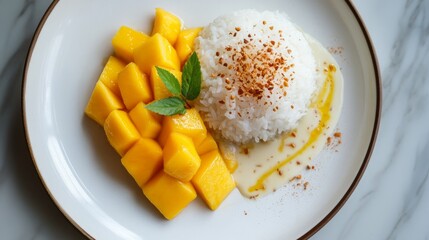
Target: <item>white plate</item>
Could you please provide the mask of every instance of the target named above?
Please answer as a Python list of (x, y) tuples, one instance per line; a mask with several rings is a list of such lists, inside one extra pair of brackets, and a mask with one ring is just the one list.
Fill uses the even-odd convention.
[[(73, 224), (90, 238), (103, 239), (291, 239), (310, 236), (319, 229), (339, 210), (353, 190), (362, 174), (368, 161), (376, 136), (380, 113), (380, 82), (376, 60), (369, 38), (351, 3), (347, 1), (335, 0), (304, 1), (266, 0), (205, 1), (195, 0), (170, 1), (164, 0), (130, 0), (126, 1), (82, 0), (65, 0), (54, 2), (43, 19), (36, 33), (29, 53), (24, 77), (23, 98), (23, 110), (28, 141), (36, 167), (50, 195), (60, 209)], [(342, 69), (344, 77), (344, 106), (338, 127), (342, 134), (342, 144), (334, 149), (324, 151), (315, 161), (317, 171), (307, 171), (303, 178), (310, 182), (309, 189), (305, 191), (298, 187), (289, 186), (256, 201), (245, 199), (235, 190), (215, 212), (208, 210), (200, 200), (195, 201), (172, 221), (165, 221), (149, 203), (121, 165), (119, 157), (109, 145), (101, 127), (86, 117), (83, 112), (92, 90), (107, 58), (112, 52), (110, 41), (113, 35), (121, 25), (126, 25), (148, 32), (151, 26), (155, 7), (162, 7), (180, 16), (188, 27), (205, 25), (221, 14), (244, 8), (252, 8), (284, 11), (300, 26), (327, 47), (343, 47), (342, 53), (335, 56)]]

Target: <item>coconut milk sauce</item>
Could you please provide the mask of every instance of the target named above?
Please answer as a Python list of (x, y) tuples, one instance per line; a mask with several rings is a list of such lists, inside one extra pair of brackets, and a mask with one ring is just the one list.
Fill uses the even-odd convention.
[(317, 67), (319, 74), (317, 85), (320, 86), (312, 101), (308, 112), (300, 121), (296, 129), (290, 132), (283, 133), (271, 141), (256, 143), (244, 146), (240, 146), (229, 143), (221, 142), (219, 144), (222, 151), (230, 156), (232, 155), (238, 163), (238, 168), (233, 174), (235, 180), (238, 188), (242, 195), (250, 198), (254, 198), (268, 194), (283, 186), (300, 174), (323, 149), (326, 143), (327, 136), (331, 135), (338, 121), (341, 112), (343, 92), (343, 78), (336, 62), (329, 52), (319, 43), (311, 37), (307, 36), (309, 43), (312, 48), (317, 63)]

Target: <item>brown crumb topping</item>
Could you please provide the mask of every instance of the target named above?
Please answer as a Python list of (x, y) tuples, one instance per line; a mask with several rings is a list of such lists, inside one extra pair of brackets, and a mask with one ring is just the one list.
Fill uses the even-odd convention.
[(338, 47), (328, 47), (328, 51), (332, 54), (337, 55), (341, 55), (343, 53), (344, 49), (345, 48), (340, 46)]
[(332, 149), (333, 149), (338, 146), (342, 143), (342, 133), (338, 131), (335, 131), (332, 136), (328, 136), (326, 140), (326, 145)]
[(309, 183), (310, 182), (305, 182), (303, 185), (304, 190), (307, 190)]
[(257, 195), (250, 196), (249, 199), (255, 200), (259, 195), (260, 194), (255, 194)]
[(300, 175), (296, 175), (298, 176), (295, 176), (288, 181), (291, 182), (296, 180), (299, 180), (303, 177)]
[[(269, 98), (275, 93), (279, 99), (287, 96), (287, 91), (291, 81), (293, 81), (295, 75), (294, 68), (294, 64), (288, 62), (282, 51), (286, 51), (293, 59), (293, 52), (284, 42), (271, 39), (254, 41), (255, 34), (247, 33), (244, 37), (240, 34), (240, 39), (237, 39), (237, 46), (224, 46), (224, 53), (216, 52), (215, 57), (215, 62), (222, 68), (230, 70), (231, 74), (218, 73), (215, 77), (223, 78), (225, 90), (231, 93), (227, 95), (238, 95), (240, 98), (233, 101), (248, 101), (249, 98), (253, 98), (262, 104), (272, 106), (272, 111), (275, 112), (279, 110)], [(284, 39), (282, 31), (273, 31), (275, 26), (267, 26), (267, 20), (262, 21), (262, 26), (273, 33), (270, 34), (278, 34), (279, 39)], [(237, 32), (244, 31), (240, 27), (236, 26), (233, 31), (229, 33), (231, 37), (238, 38)]]
[(308, 170), (314, 170), (315, 168), (314, 164), (313, 166), (311, 165), (307, 165), (306, 168)]

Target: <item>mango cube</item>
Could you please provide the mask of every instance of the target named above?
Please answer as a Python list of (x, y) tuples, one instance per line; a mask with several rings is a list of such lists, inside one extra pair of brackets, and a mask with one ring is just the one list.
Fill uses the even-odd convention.
[(161, 171), (147, 182), (142, 188), (144, 194), (148, 199), (162, 214), (165, 218), (171, 220), (176, 216), (190, 203), (197, 197), (194, 187), (188, 182), (184, 183), (170, 176), (162, 171)]
[[(171, 92), (167, 89), (164, 83), (159, 76), (155, 66), (153, 66), (151, 71), (150, 80), (152, 88), (153, 95), (155, 100), (157, 100), (165, 98), (172, 96)], [(162, 68), (166, 70), (167, 70), (174, 75), (181, 85), (182, 79), (182, 74), (181, 72), (177, 70), (168, 69)]]
[(190, 181), (197, 171), (200, 166), (201, 161), (196, 150), (191, 138), (185, 135), (178, 133), (172, 132), (167, 141), (163, 150), (164, 168), (164, 172), (175, 178), (185, 182)]
[(195, 145), (195, 146), (199, 146), (204, 139), (206, 138), (207, 134), (207, 130), (202, 119), (200, 115), (196, 109), (187, 109), (185, 114), (181, 115), (179, 114), (172, 116), (168, 116), (164, 117), (162, 125), (162, 129), (158, 139), (161, 146), (164, 146), (169, 136), (172, 132), (176, 132), (181, 133), (190, 137), (191, 137)]
[(203, 140), (201, 144), (196, 147), (197, 151), (200, 156), (211, 151), (219, 149), (216, 142), (210, 133), (207, 133), (207, 137)]
[(190, 55), (194, 50), (194, 41), (202, 29), (201, 27), (199, 28), (193, 28), (182, 30), (179, 34), (176, 42), (174, 46), (181, 63), (181, 65), (185, 65), (184, 64)]
[(230, 173), (234, 173), (235, 171), (238, 167), (238, 163), (235, 157), (234, 153), (233, 153), (229, 150), (227, 148), (224, 144), (220, 144), (219, 147), (219, 151), (221, 155), (226, 166)]
[(118, 83), (119, 87), (124, 103), (129, 111), (133, 108), (140, 102), (148, 103), (153, 100), (152, 94), (147, 76), (141, 72), (135, 63), (131, 62), (118, 74)]
[(172, 45), (174, 45), (181, 29), (181, 20), (176, 16), (169, 12), (165, 11), (165, 10), (160, 8), (156, 8), (155, 19), (153, 28), (152, 35), (158, 33), (165, 37), (171, 44)]
[(155, 140), (142, 138), (132, 146), (122, 158), (121, 161), (123, 165), (139, 186), (141, 187), (153, 176), (162, 169), (163, 160), (162, 155), (162, 150), (158, 143)]
[(135, 30), (126, 26), (122, 26), (116, 33), (112, 40), (112, 44), (114, 49), (115, 55), (127, 62), (133, 61), (133, 52), (135, 48), (139, 46), (147, 40), (149, 36), (141, 32)]
[(99, 80), (96, 84), (89, 101), (85, 109), (86, 116), (88, 116), (99, 124), (103, 126), (104, 122), (107, 117), (113, 110), (118, 109), (123, 109), (124, 106), (121, 100), (108, 88)]
[(99, 81), (100, 81), (112, 91), (116, 96), (121, 97), (119, 88), (117, 84), (117, 77), (119, 72), (125, 67), (125, 63), (123, 62), (119, 59), (113, 56), (110, 56), (108, 60), (99, 77)]
[(145, 108), (145, 104), (143, 102), (139, 102), (129, 113), (129, 115), (132, 121), (136, 127), (142, 137), (147, 138), (156, 138), (161, 130), (161, 125), (158, 121), (157, 118), (154, 113)]
[(238, 167), (238, 163), (235, 159), (231, 158), (226, 158), (224, 157), (223, 159), (225, 164), (227, 168), (231, 174), (235, 172), (235, 171)]
[(232, 176), (225, 165), (219, 152), (216, 150), (201, 156), (201, 165), (198, 171), (192, 180), (192, 184), (193, 184), (198, 194), (205, 202), (210, 209), (213, 210), (217, 209), (218, 207), (229, 194), (235, 187), (235, 182)]
[(131, 146), (141, 138), (137, 130), (131, 121), (128, 115), (125, 111), (119, 110), (113, 110), (106, 119), (104, 123), (104, 129), (108, 140), (114, 149), (122, 156), (126, 153)]
[(139, 67), (145, 74), (149, 75), (153, 66), (158, 66), (176, 70), (180, 70), (180, 62), (174, 47), (170, 44), (168, 40), (158, 33), (156, 33), (141, 45), (135, 49), (133, 54), (135, 62)]

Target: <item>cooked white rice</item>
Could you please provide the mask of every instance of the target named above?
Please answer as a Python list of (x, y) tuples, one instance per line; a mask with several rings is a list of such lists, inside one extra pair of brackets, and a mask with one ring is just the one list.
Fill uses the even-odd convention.
[(197, 102), (197, 107), (210, 127), (220, 134), (223, 138), (239, 143), (266, 141), (280, 133), (295, 128), (299, 120), (306, 112), (313, 93), (316, 88), (316, 65), (312, 51), (304, 35), (294, 24), (290, 22), (285, 14), (267, 11), (261, 12), (254, 10), (241, 10), (228, 15), (219, 17), (203, 29), (196, 41), (196, 50), (201, 63), (203, 80), (201, 93)]

